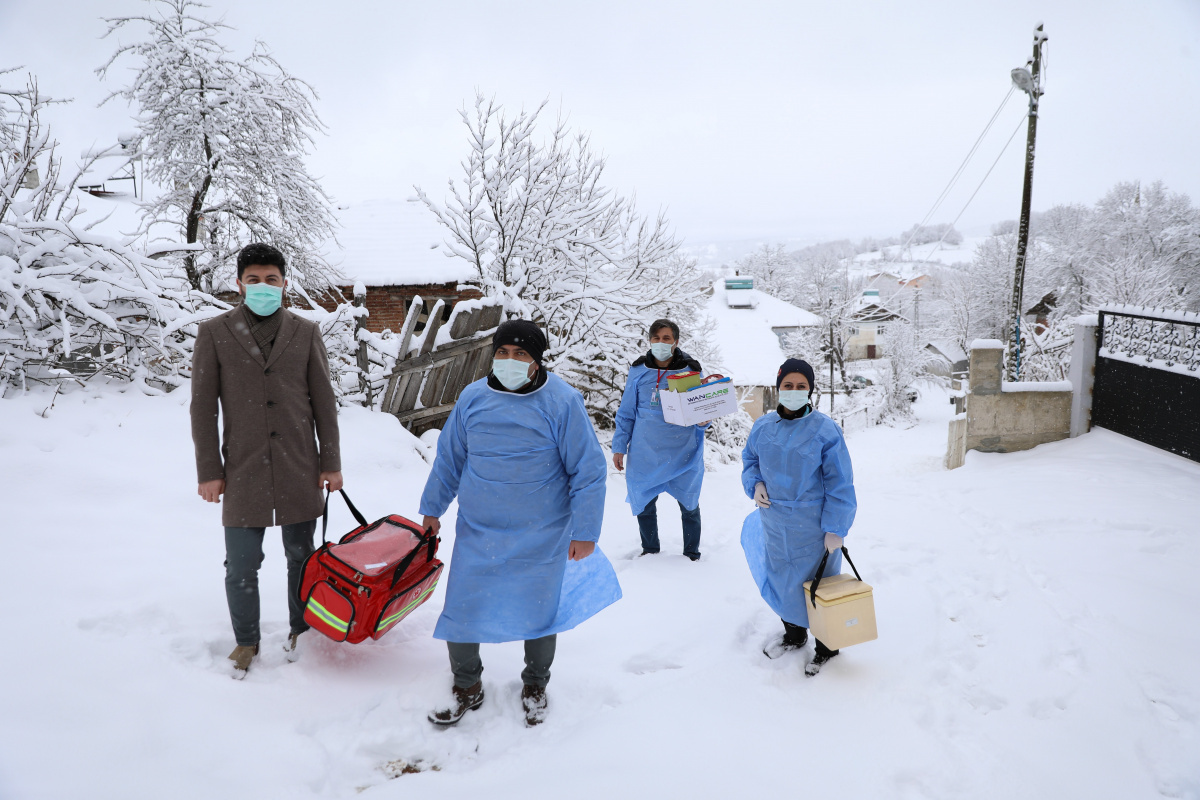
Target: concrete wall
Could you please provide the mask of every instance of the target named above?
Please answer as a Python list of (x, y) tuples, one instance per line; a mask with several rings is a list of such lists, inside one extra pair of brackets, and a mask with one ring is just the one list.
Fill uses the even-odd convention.
[(969, 392), (966, 398), (965, 414), (951, 421), (945, 465), (951, 469), (961, 466), (969, 449), (987, 452), (1011, 452), (1030, 449), (1040, 444), (1068, 438), (1071, 434), (1072, 401), (1073, 391), (1069, 382), (1041, 384), (1035, 383), (1003, 383), (1003, 344), (996, 340), (977, 340), (971, 347), (969, 373)]

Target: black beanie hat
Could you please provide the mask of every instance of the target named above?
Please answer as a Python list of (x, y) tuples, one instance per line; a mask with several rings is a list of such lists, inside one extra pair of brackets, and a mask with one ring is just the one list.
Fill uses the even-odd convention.
[(515, 345), (526, 351), (540, 367), (543, 355), (548, 345), (546, 338), (541, 329), (534, 323), (530, 321), (517, 319), (504, 322), (498, 328), (493, 338), (493, 355), (503, 345)]
[(802, 373), (807, 379), (811, 390), (815, 389), (815, 375), (811, 366), (804, 360), (793, 358), (788, 358), (781, 366), (777, 374), (776, 383), (777, 390), (785, 376), (792, 373)]

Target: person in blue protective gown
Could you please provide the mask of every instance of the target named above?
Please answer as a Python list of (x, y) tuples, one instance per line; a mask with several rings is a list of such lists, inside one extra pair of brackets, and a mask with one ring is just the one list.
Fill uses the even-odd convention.
[(685, 371), (701, 371), (701, 364), (678, 348), (679, 330), (677, 323), (660, 318), (650, 325), (650, 351), (632, 363), (616, 419), (616, 429), (612, 444), (614, 467), (626, 471), (627, 501), (638, 521), (643, 556), (660, 552), (656, 503), (659, 494), (668, 493), (679, 503), (682, 519), (684, 555), (695, 562), (700, 558), (701, 523), (699, 501), (704, 472), (704, 441), (706, 425), (682, 426), (667, 423), (663, 417), (658, 393), (667, 390), (667, 377)]
[(525, 640), (522, 701), (529, 726), (544, 719), (547, 687), (558, 633), (572, 628), (620, 598), (622, 593), (611, 565), (596, 545), (601, 530), (607, 467), (580, 393), (541, 366), (547, 339), (532, 322), (516, 320), (503, 323), (493, 337), (494, 356), (490, 375), (467, 386), (461, 394), (438, 439), (437, 455), (419, 505), (426, 527), (438, 532), (441, 517), (457, 495), (459, 506), (443, 611), (432, 635), (446, 641), (454, 680), (452, 705), (428, 715), (433, 724), (450, 725), (484, 702), (480, 643)]
[[(764, 651), (770, 658), (804, 646), (808, 638), (808, 619), (802, 584), (815, 578), (825, 552), (830, 553), (823, 576), (841, 573), (841, 547), (854, 519), (857, 507), (850, 456), (840, 429), (831, 418), (813, 409), (810, 398), (815, 384), (813, 368), (801, 359), (787, 359), (778, 372), (779, 407), (756, 420), (743, 452), (742, 484), (747, 495), (754, 499), (757, 508), (744, 521), (741, 542), (752, 574), (764, 599), (783, 620), (783, 638), (768, 644)], [(816, 675), (824, 664), (839, 653), (816, 639), (814, 656), (805, 669), (807, 675)]]

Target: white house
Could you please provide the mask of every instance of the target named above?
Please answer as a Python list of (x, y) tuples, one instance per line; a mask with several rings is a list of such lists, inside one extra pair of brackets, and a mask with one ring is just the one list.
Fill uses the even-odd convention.
[(867, 289), (863, 293), (856, 310), (851, 316), (853, 323), (850, 329), (850, 337), (847, 343), (847, 356), (849, 360), (874, 359), (883, 356), (882, 339), (888, 323), (894, 321), (909, 321), (904, 316), (888, 308), (881, 299), (877, 289)]
[(784, 337), (805, 327), (822, 326), (824, 321), (817, 315), (746, 285), (747, 277), (717, 279), (705, 313), (715, 322), (714, 338), (719, 344), (722, 363), (732, 378), (742, 400), (742, 407), (755, 418), (775, 408), (775, 376), (781, 363), (789, 357), (800, 357), (812, 361), (817, 354), (785, 352)]

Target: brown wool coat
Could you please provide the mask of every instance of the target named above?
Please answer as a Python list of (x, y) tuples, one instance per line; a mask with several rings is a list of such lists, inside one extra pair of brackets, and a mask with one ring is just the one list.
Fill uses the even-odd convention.
[[(320, 517), (324, 503), (318, 474), (341, 470), (336, 400), (331, 384), (327, 354), (317, 325), (283, 309), (283, 319), (267, 361), (253, 338), (241, 307), (201, 323), (193, 351), (191, 421), (199, 482), (225, 479), (222, 521), (226, 527), (264, 527), (302, 522)], [(218, 435), (218, 400), (224, 429)]]

